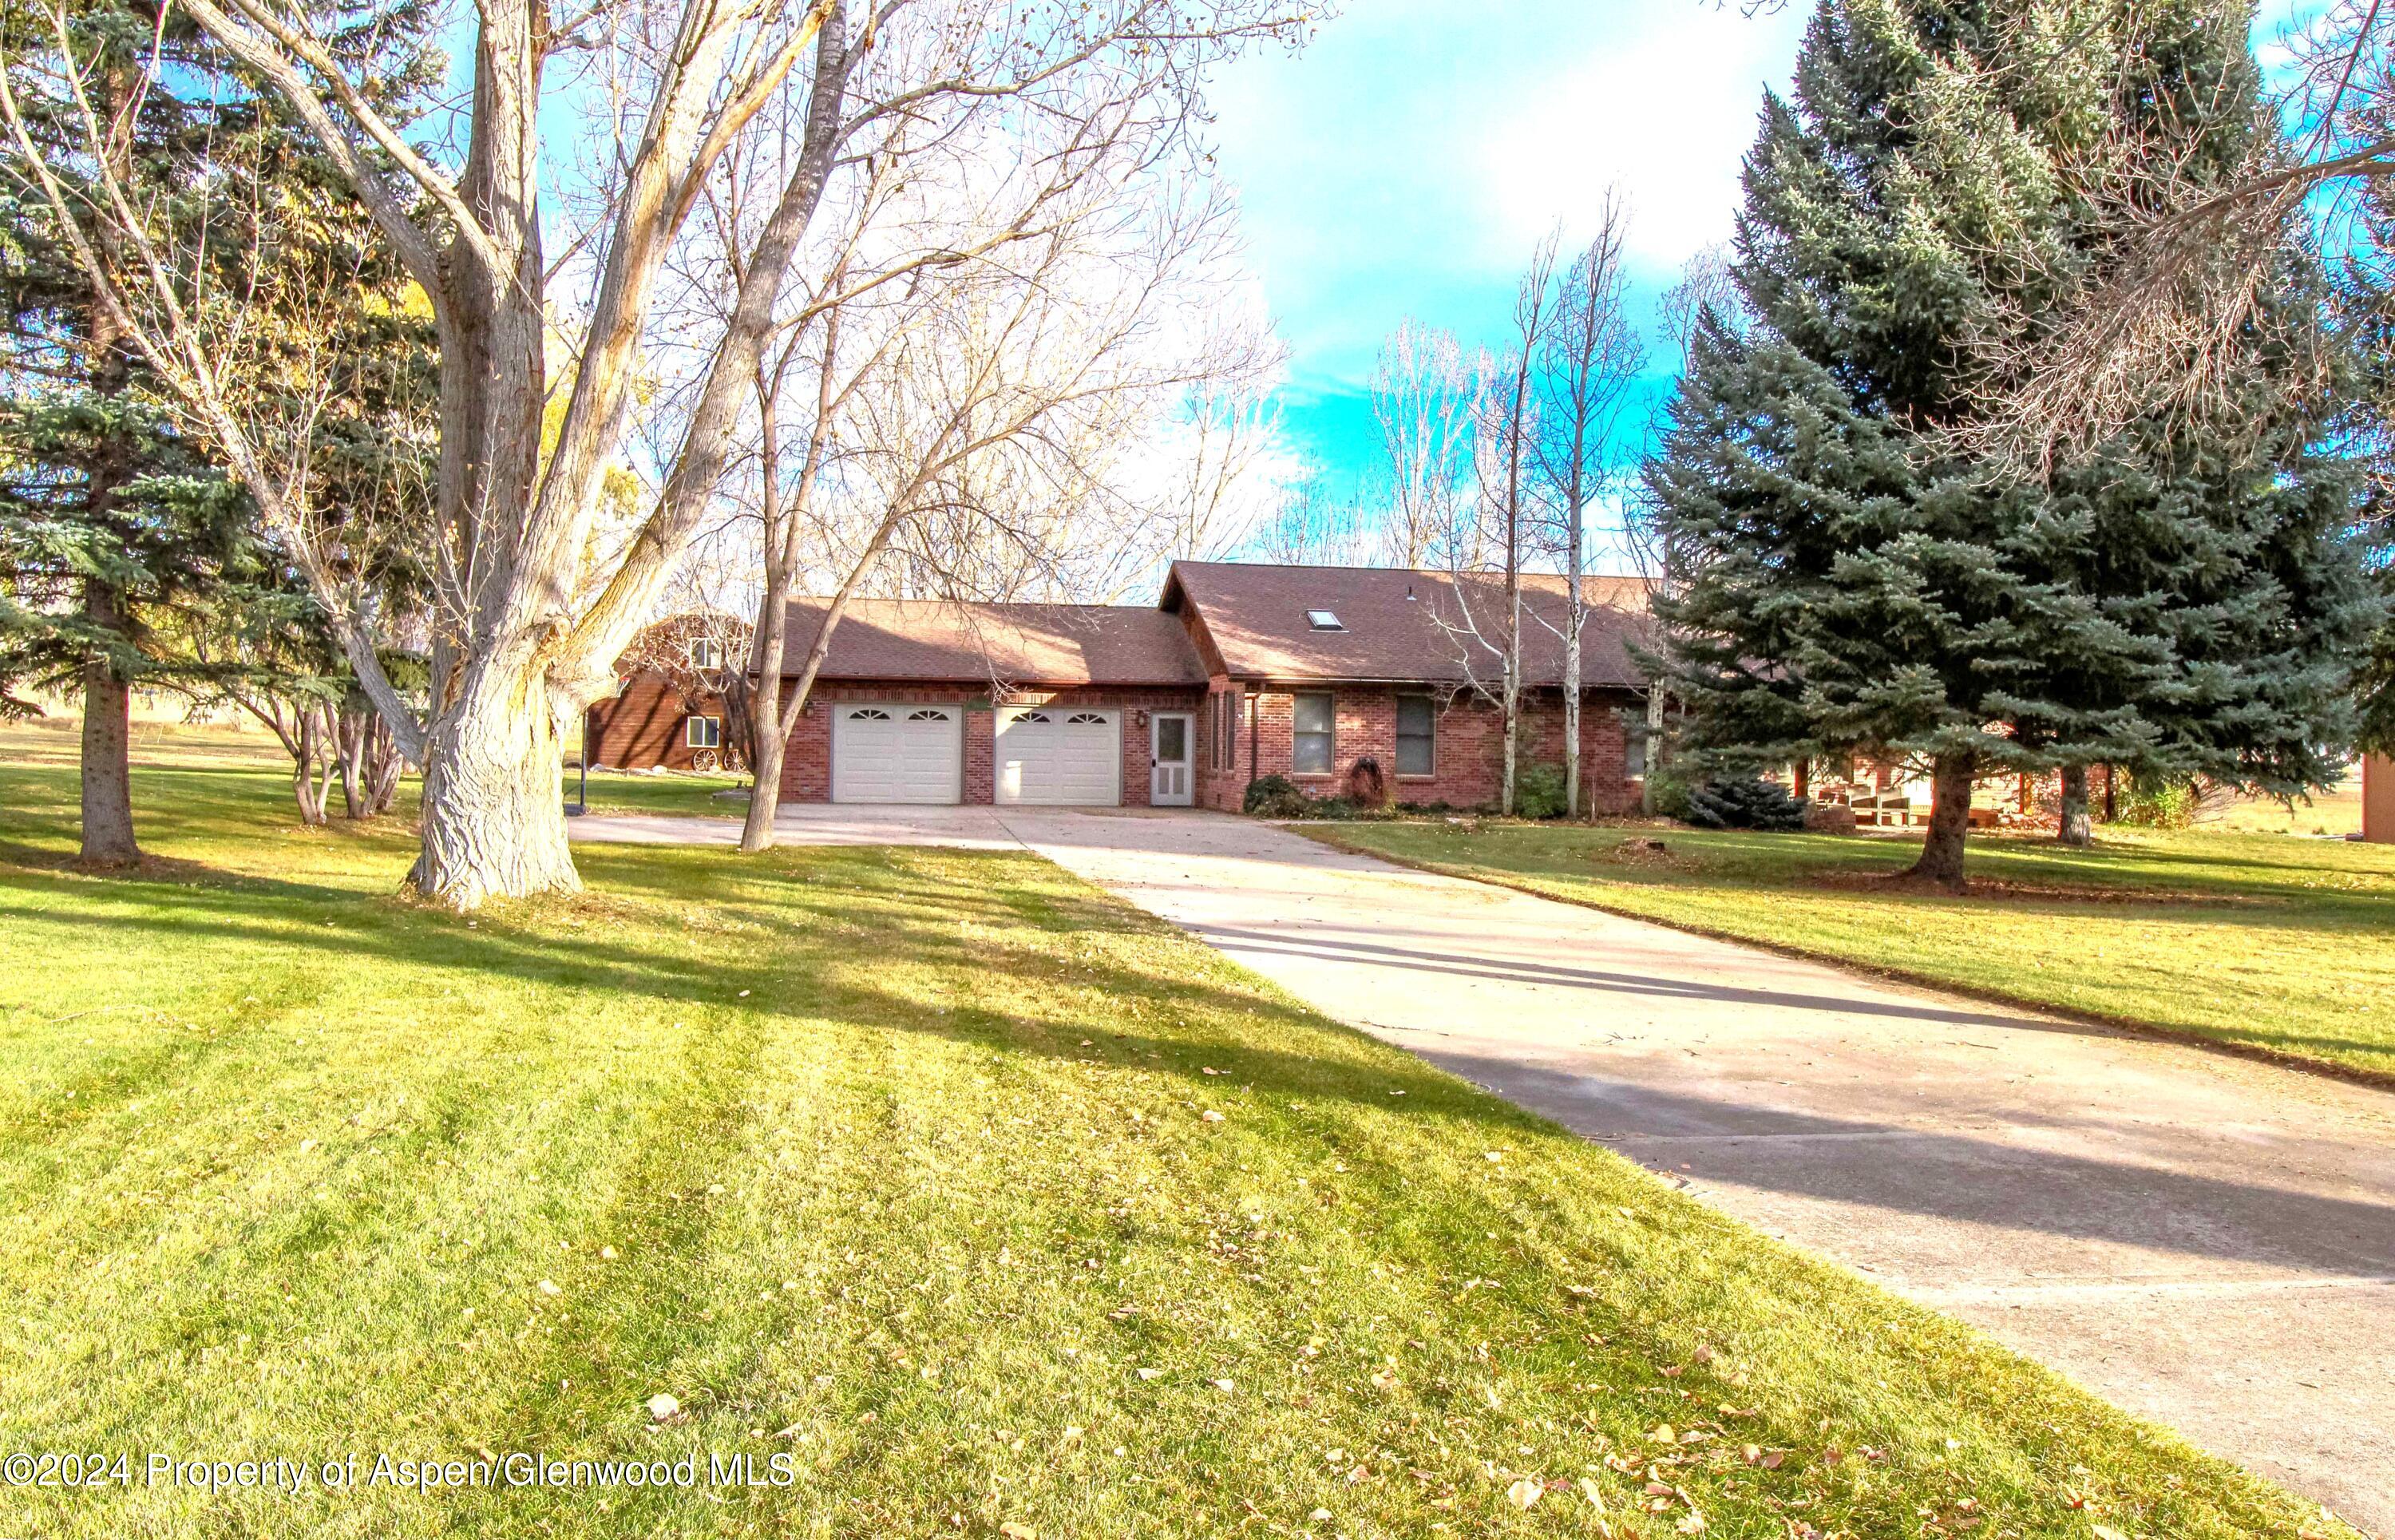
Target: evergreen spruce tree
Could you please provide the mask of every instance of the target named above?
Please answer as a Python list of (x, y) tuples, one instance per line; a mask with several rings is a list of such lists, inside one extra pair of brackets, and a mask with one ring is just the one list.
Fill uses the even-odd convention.
[[(0, 174), (0, 712), (30, 712), (23, 686), (79, 692), (82, 697), (82, 856), (94, 864), (120, 865), (137, 858), (128, 775), (128, 708), (133, 688), (174, 683), (178, 660), (155, 645), (162, 623), (245, 559), (245, 504), (145, 399), (139, 356), (112, 323), (52, 226), (46, 202), (11, 159)], [(120, 130), (111, 139), (123, 176), (171, 206), (189, 193), (191, 149), (208, 131), (207, 111), (165, 91), (143, 92), (139, 60), (152, 43), (152, 20), (122, 3), (71, 7), (66, 18), (81, 52), (95, 61), (85, 86), (95, 113)], [(33, 53), (1, 46), (31, 132), (68, 141), (74, 105), (33, 66)], [(12, 42), (50, 18), (0, 5), (0, 27)]]
[[(2032, 10), (1900, 0), (1824, 0), (1807, 31), (1791, 101), (1770, 96), (1747, 168), (1735, 267), (1749, 326), (1703, 318), (1647, 485), (1664, 551), (1662, 687), (1689, 707), (1688, 745), (1701, 763), (1756, 765), (1861, 755), (1927, 763), (1935, 785), (1932, 822), (1914, 876), (1960, 886), (1971, 786), (1983, 773), (2117, 763), (2156, 776), (2203, 775), (2288, 795), (2324, 783), (2348, 718), (2353, 650), (2375, 613), (2354, 538), (2353, 484), (2344, 466), (2313, 452), (2318, 430), (2256, 384), (2257, 421), (2218, 436), (2190, 424), (2141, 425), (2091, 461), (2035, 485), (1961, 449), (1975, 406), (1965, 343), (2003, 305), (2035, 312), (2039, 276), (2068, 272), (2083, 216), (2059, 168), (2127, 114), (2210, 114), (2207, 145), (2226, 175), (2248, 133), (2255, 86), (2243, 30), (2201, 4), (2137, 14), (2142, 47), (2124, 50), (2129, 13), (2071, 7), (2069, 30), (2041, 29)], [(2314, 303), (2318, 274), (2289, 270), (2282, 303)]]
[[(261, 538), (248, 499), (161, 409), (140, 353), (112, 323), (18, 157), (0, 157), (0, 716), (33, 712), (26, 687), (82, 696), (82, 856), (96, 865), (137, 859), (128, 778), (128, 704), (135, 688), (165, 689), (204, 699), (239, 680), (251, 687), (342, 693), (344, 680), (288, 667), (291, 653), (211, 657), (194, 640), (258, 632), (266, 617), (321, 617), (282, 554)], [(82, 0), (65, 17), (92, 110), (112, 126), (117, 174), (155, 209), (158, 240), (170, 246), (202, 229), (219, 264), (209, 302), (244, 306), (254, 354), (245, 371), (253, 394), (307, 392), (316, 403), (310, 469), (348, 517), (336, 529), (339, 560), (387, 604), (420, 593), (433, 363), (430, 314), (367, 230), (366, 217), (307, 138), (263, 108), (186, 17), (136, 0)], [(66, 175), (81, 136), (55, 44), (39, 43), (52, 20), (0, 0), (0, 51), (30, 134), (49, 139), (47, 164)], [(379, 13), (356, 30), (403, 65), (377, 85), (396, 100), (432, 73), (431, 58), (390, 46), (385, 32), (427, 31), (428, 17), (404, 8)]]

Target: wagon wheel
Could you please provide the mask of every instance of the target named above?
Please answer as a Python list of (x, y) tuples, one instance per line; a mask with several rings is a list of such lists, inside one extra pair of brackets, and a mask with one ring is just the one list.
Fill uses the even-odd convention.
[(703, 749), (696, 751), (694, 756), (694, 769), (700, 773), (712, 773), (718, 771), (721, 766), (719, 753), (711, 749)]

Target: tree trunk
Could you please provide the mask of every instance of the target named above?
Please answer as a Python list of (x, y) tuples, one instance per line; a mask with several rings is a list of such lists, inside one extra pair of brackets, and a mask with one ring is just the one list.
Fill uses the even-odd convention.
[(1931, 881), (1959, 893), (1965, 887), (1965, 851), (1976, 761), (1969, 753), (1938, 755), (1933, 772), (1933, 806), (1923, 853), (1907, 875)]
[(780, 683), (787, 644), (787, 580), (770, 574), (757, 622), (754, 657), (757, 680), (748, 712), (753, 736), (749, 750), (752, 787), (739, 846), (741, 852), (754, 854), (772, 848), (789, 724), (805, 700), (801, 693), (785, 699)]
[[(81, 858), (88, 864), (112, 867), (131, 865), (140, 859), (132, 819), (129, 783), (129, 688), (117, 678), (104, 655), (87, 657), (83, 670), (84, 703), (81, 750)], [(113, 591), (94, 580), (86, 587), (86, 614), (95, 622), (113, 629), (121, 623)]]
[(399, 780), (404, 764), (389, 724), (377, 713), (369, 721), (369, 792), (365, 816), (371, 818), (388, 813), (395, 802)]
[(420, 896), (464, 911), (490, 898), (581, 891), (569, 849), (562, 793), (561, 740), (548, 689), (536, 671), (528, 669), (501, 679), (494, 663), (470, 680), (457, 710), (437, 722), (429, 741), (423, 788), (422, 850), (408, 881)]
[(2088, 771), (2086, 765), (2065, 765), (2061, 771), (2061, 802), (2058, 833), (2058, 843), (2069, 846), (2086, 847), (2092, 844), (2092, 823), (2089, 802)]
[(1582, 666), (1581, 636), (1583, 620), (1583, 598), (1581, 574), (1583, 556), (1579, 511), (1575, 507), (1567, 543), (1567, 626), (1564, 673), (1565, 702), (1564, 722), (1566, 817), (1578, 818), (1581, 811), (1581, 686)]
[(1647, 732), (1642, 777), (1641, 809), (1644, 816), (1652, 816), (1657, 813), (1656, 777), (1661, 766), (1665, 701), (1660, 682), (1650, 682), (1646, 707)]
[(337, 718), (338, 734), (337, 751), (339, 778), (345, 815), (350, 820), (362, 820), (371, 816), (370, 797), (366, 783), (366, 753), (373, 715), (371, 706), (362, 701), (343, 701)]

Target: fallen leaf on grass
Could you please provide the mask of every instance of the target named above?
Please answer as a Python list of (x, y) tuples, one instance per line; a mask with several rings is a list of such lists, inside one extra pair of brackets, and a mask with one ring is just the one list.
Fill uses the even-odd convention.
[(1507, 1497), (1516, 1507), (1527, 1510), (1535, 1505), (1544, 1494), (1543, 1484), (1535, 1479), (1524, 1478), (1514, 1481), (1507, 1489)]

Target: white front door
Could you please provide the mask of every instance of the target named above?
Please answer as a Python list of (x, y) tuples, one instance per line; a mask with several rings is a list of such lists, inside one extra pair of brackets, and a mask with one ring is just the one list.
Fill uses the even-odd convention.
[(1151, 718), (1151, 742), (1152, 761), (1150, 803), (1158, 806), (1188, 806), (1193, 801), (1192, 751), (1193, 718), (1185, 713), (1157, 712)]
[(1118, 710), (1049, 706), (1035, 708), (1004, 708), (995, 714), (995, 801), (1000, 804), (1115, 805), (1120, 804), (1122, 748)]
[(961, 801), (962, 757), (961, 708), (892, 703), (833, 706), (831, 800), (835, 803), (955, 803)]

